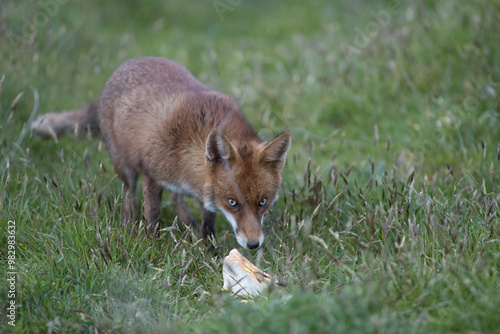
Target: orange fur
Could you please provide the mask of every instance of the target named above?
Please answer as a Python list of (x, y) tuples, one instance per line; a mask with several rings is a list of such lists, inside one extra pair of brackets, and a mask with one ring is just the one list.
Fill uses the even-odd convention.
[(290, 132), (286, 130), (271, 142), (263, 142), (252, 128), (235, 100), (202, 84), (180, 65), (170, 60), (159, 58), (138, 58), (126, 62), (116, 70), (108, 81), (98, 101), (78, 111), (61, 114), (49, 113), (35, 122), (35, 133), (45, 137), (71, 132), (77, 127), (81, 129), (100, 130), (116, 171), (124, 185), (123, 220), (128, 223), (135, 221), (137, 213), (136, 187), (138, 175), (143, 175), (144, 207), (150, 233), (159, 228), (162, 189), (166, 187), (171, 190), (173, 200), (182, 221), (189, 225), (198, 226), (184, 199), (184, 194), (199, 198), (202, 208), (202, 236), (214, 235), (215, 212), (222, 212), (232, 225), (238, 241), (245, 248), (257, 248), (263, 241), (262, 217), (277, 196), (281, 181), (281, 172), (290, 143)]

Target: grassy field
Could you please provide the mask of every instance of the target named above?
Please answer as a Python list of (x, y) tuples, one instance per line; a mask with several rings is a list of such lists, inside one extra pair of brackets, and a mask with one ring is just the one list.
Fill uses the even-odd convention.
[[(0, 13), (0, 201), (1, 313), (0, 332), (33, 333), (385, 333), (500, 333), (500, 5), (498, 1), (332, 1), (324, 0), (302, 1), (126, 1), (27, 0), (2, 2)], [(30, 123), (35, 116), (53, 110), (72, 110), (97, 99), (110, 73), (126, 59), (145, 55), (168, 57), (181, 63), (203, 82), (238, 99), (252, 124), (267, 140), (288, 127), (293, 133), (280, 199), (265, 219), (266, 244), (257, 251), (241, 251), (249, 259), (288, 284), (245, 303), (222, 291), (222, 258), (213, 258), (194, 234), (176, 223), (176, 212), (165, 194), (162, 213), (164, 233), (153, 242), (142, 233), (131, 234), (120, 224), (121, 188), (106, 151), (97, 140), (65, 138), (47, 141), (31, 136)], [(227, 222), (219, 216), (217, 227), (221, 255), (239, 247)], [(16, 301), (14, 326), (9, 325), (9, 302)], [(9, 241), (16, 253), (9, 262)], [(17, 272), (11, 289), (11, 271)]]

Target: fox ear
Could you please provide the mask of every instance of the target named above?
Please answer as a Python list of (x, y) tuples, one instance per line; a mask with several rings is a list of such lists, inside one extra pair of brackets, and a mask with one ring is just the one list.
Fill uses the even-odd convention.
[(283, 168), (286, 159), (286, 155), (291, 143), (291, 132), (287, 129), (280, 134), (274, 139), (265, 146), (261, 154), (261, 161), (262, 163), (271, 165), (279, 170)]
[(223, 161), (230, 161), (235, 158), (237, 153), (234, 147), (227, 138), (218, 127), (212, 129), (208, 136), (206, 143), (205, 151), (206, 157), (206, 163), (215, 166), (216, 163)]

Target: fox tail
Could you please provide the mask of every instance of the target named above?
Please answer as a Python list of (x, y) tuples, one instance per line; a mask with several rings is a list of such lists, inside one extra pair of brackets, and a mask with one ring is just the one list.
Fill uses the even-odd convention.
[(74, 111), (67, 111), (59, 113), (53, 112), (40, 116), (32, 122), (32, 129), (34, 134), (44, 138), (53, 138), (57, 141), (57, 137), (67, 134), (84, 135), (88, 133), (94, 136), (98, 136), (100, 132), (99, 123), (98, 121), (97, 102), (94, 102), (89, 105), (81, 109)]

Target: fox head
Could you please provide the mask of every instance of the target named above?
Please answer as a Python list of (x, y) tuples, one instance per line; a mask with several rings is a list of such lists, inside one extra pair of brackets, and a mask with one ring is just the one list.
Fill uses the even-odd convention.
[(270, 142), (254, 142), (240, 143), (236, 148), (219, 128), (213, 128), (207, 139), (205, 151), (206, 155), (206, 163), (209, 168), (209, 176), (205, 185), (204, 206), (206, 210), (222, 213), (232, 226), (238, 242), (244, 248), (253, 249), (257, 248), (263, 243), (264, 235), (262, 227), (264, 214), (277, 199), (282, 180), (281, 173), (284, 166), (287, 152), (290, 146), (291, 138), (290, 131), (286, 130)]

